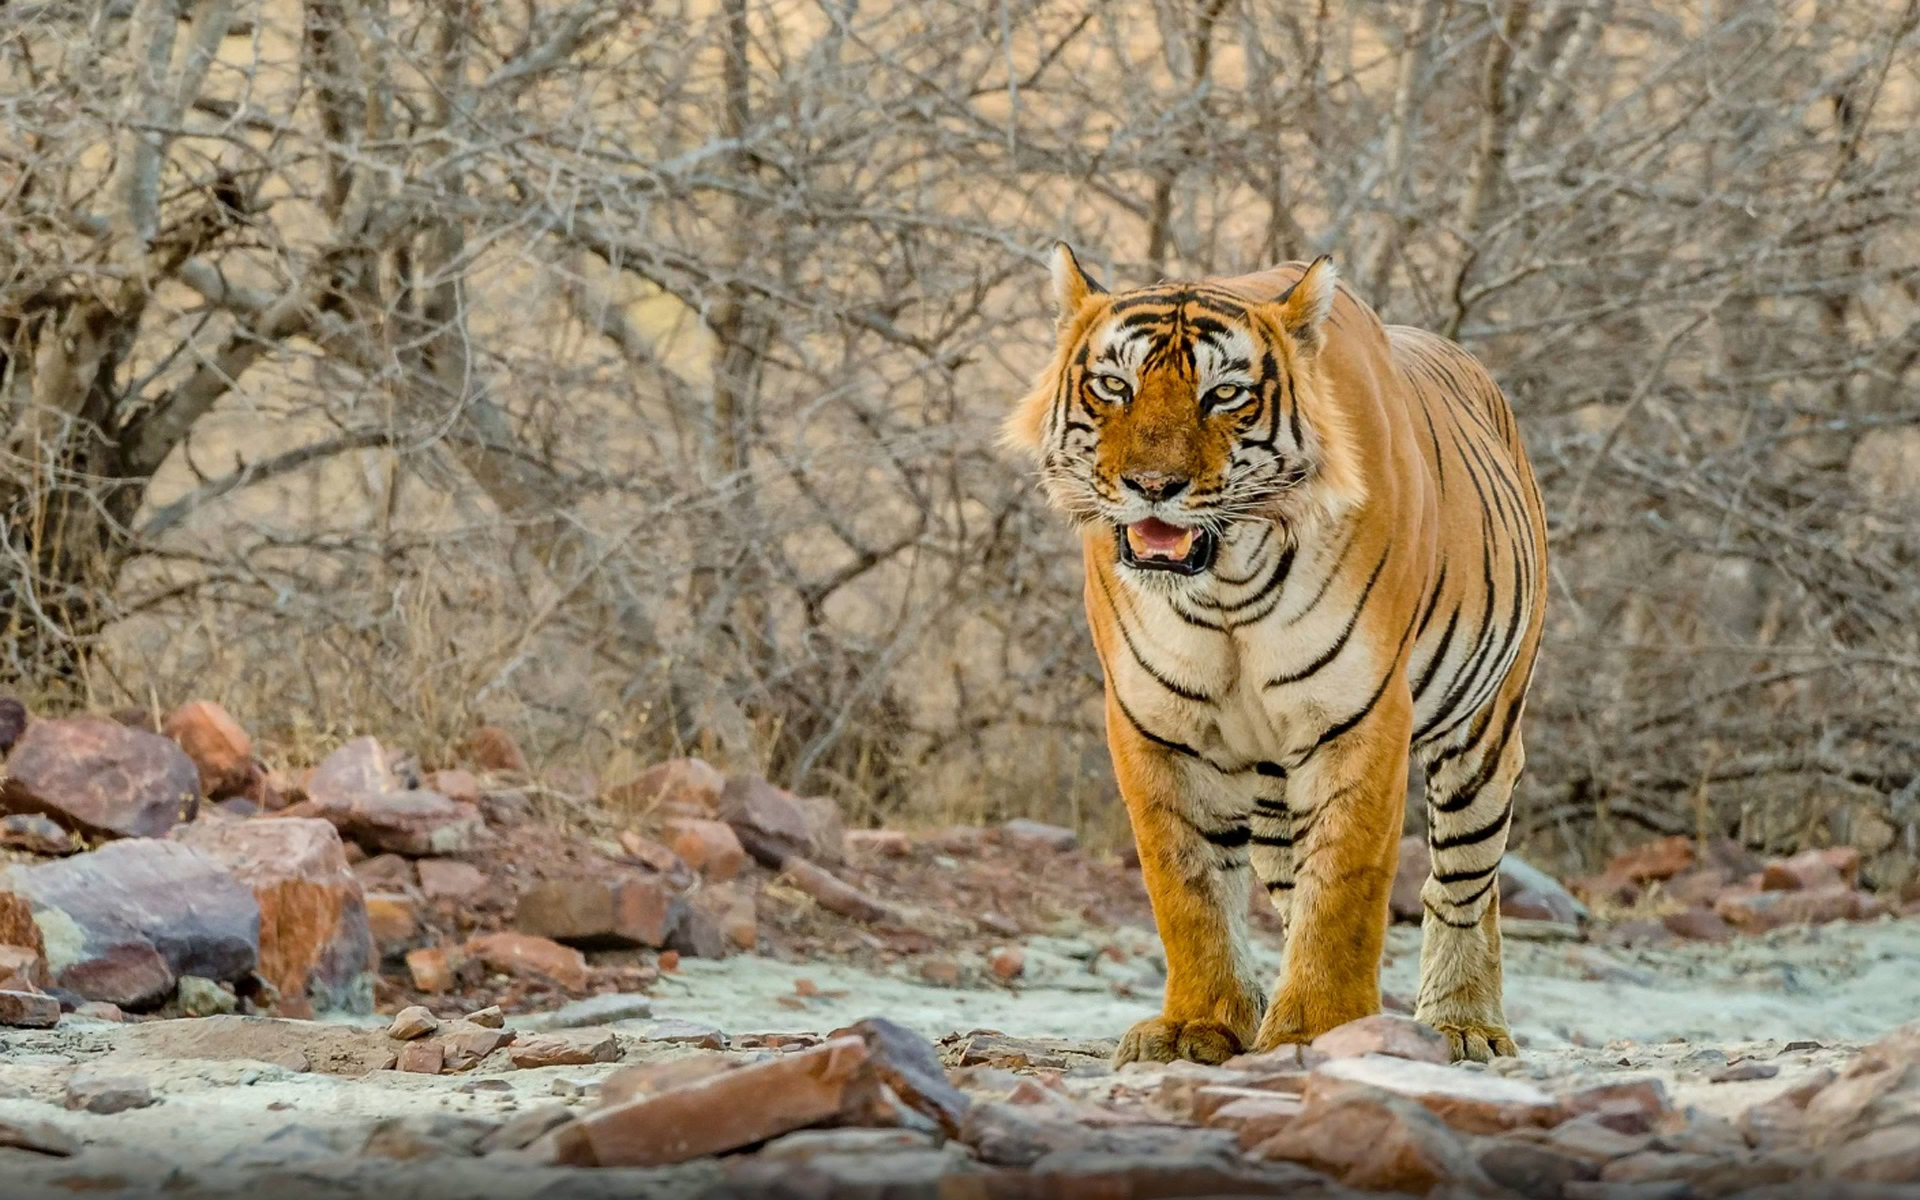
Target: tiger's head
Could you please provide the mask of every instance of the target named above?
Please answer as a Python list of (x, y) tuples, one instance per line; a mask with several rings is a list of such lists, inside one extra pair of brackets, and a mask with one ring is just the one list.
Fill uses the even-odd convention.
[(1058, 243), (1051, 264), (1057, 315), (1057, 350), (1049, 367), (1005, 424), (1006, 441), (1037, 456), (1049, 499), (1079, 524), (1110, 526), (1121, 566), (1167, 580), (1205, 575), (1232, 527), (1249, 522), (1278, 522), (1285, 532), (1361, 499), (1355, 452), (1321, 370), (1338, 280), (1332, 261), (1323, 255), (1294, 279), (1289, 271), (1202, 282), (1174, 282), (1110, 294), (1087, 274), (1068, 247)]

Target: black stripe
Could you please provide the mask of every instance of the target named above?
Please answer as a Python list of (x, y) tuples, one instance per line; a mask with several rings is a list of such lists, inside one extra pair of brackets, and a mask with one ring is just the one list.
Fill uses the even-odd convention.
[(1207, 761), (1197, 750), (1183, 743), (1162, 737), (1153, 733), (1144, 727), (1130, 710), (1116, 688), (1113, 694), (1116, 705), (1135, 731), (1150, 742), (1179, 754), (1202, 761)]
[(1286, 778), (1287, 774), (1286, 768), (1281, 764), (1269, 761), (1260, 761), (1253, 764), (1253, 770), (1261, 776), (1280, 778)]
[(1291, 848), (1295, 843), (1295, 838), (1291, 835), (1257, 834), (1250, 836), (1253, 844), (1265, 847), (1282, 848)]
[(1224, 849), (1236, 849), (1246, 846), (1253, 837), (1248, 826), (1244, 824), (1230, 827), (1224, 830), (1207, 830), (1195, 824), (1194, 828), (1210, 843)]
[(1389, 542), (1364, 587), (1345, 626), (1337, 638), (1318, 658), (1301, 670), (1276, 676), (1263, 685), (1269, 688), (1296, 683), (1306, 679), (1323, 669), (1336, 659), (1353, 634), (1362, 615), (1369, 597), (1382, 572), (1393, 547)]
[(1511, 796), (1494, 820), (1475, 829), (1441, 838), (1429, 840), (1430, 849), (1435, 852), (1479, 844), (1496, 835), (1508, 824), (1512, 811)]
[(1350, 716), (1328, 727), (1302, 758), (1302, 763), (1330, 742), (1350, 731), (1363, 721), (1374, 709), (1398, 673), (1399, 661), (1413, 630), (1409, 626), (1379, 685), (1363, 706)]
[(1441, 884), (1459, 883), (1481, 878), (1499, 870), (1500, 864), (1497, 862), (1490, 866), (1479, 870), (1450, 872), (1443, 874), (1435, 874), (1431, 877)]
[(1159, 685), (1180, 698), (1199, 703), (1212, 703), (1212, 698), (1205, 693), (1184, 686), (1168, 677), (1145, 659), (1134, 642), (1108, 581), (1104, 573), (1095, 571), (1103, 592), (1113, 614), (1115, 623), (1122, 635), (1123, 643), (1136, 664)]

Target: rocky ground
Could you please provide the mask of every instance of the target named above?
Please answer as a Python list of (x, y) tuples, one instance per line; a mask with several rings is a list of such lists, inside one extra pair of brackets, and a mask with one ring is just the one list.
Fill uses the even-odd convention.
[[(1214, 1067), (1107, 1065), (1117, 1034), (1156, 1007), (1164, 968), (1133, 867), (1080, 852), (1070, 832), (1018, 821), (993, 830), (844, 831), (830, 806), (684, 759), (595, 790), (592, 821), (560, 818), (504, 733), (481, 730), (458, 763), (421, 764), (363, 737), (298, 773), (258, 762), (244, 730), (214, 705), (187, 705), (151, 729), (136, 717), (32, 720), (0, 700), (0, 844), (0, 1194), (10, 1195), (1111, 1197), (1378, 1194), (1603, 1197), (1920, 1194), (1920, 1023), (1920, 947), (1912, 898), (1864, 891), (1845, 847), (1767, 863), (1728, 843), (1666, 839), (1637, 848), (1571, 889), (1517, 860), (1502, 879), (1509, 1011), (1523, 1055), (1485, 1067), (1446, 1064), (1438, 1037), (1401, 1014), (1414, 990), (1419, 930), (1396, 924), (1382, 976), (1389, 1012), (1298, 1048)], [(1424, 868), (1409, 844), (1398, 912)]]

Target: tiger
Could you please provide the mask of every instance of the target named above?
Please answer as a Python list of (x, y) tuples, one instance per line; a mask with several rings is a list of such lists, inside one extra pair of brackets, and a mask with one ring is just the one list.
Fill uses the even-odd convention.
[[(1113, 1060), (1214, 1062), (1300, 1043), (1380, 1010), (1379, 974), (1413, 761), (1422, 766), (1431, 870), (1425, 879), (1416, 1019), (1445, 1035), (1454, 1060), (1515, 1055), (1503, 1001), (1498, 882), (1524, 756), (1520, 725), (1543, 629), (1547, 538), (1541, 498), (1511, 407), (1490, 374), (1461, 345), (1417, 328), (1387, 324), (1341, 280), (1331, 258), (1109, 293), (1062, 243), (1050, 261), (1057, 336), (1051, 361), (1005, 421), (1003, 440), (1036, 461), (1041, 490), (1080, 533), (1086, 616), (1104, 676), (1106, 739), (1167, 967), (1162, 1011), (1125, 1031)], [(1269, 995), (1250, 958), (1248, 932), (1256, 877), (1279, 917), (1283, 967)]]

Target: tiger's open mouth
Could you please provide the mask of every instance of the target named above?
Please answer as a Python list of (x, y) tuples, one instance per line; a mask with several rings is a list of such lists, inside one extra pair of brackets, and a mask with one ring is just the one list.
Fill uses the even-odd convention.
[(1211, 532), (1195, 527), (1180, 526), (1152, 517), (1116, 528), (1116, 537), (1121, 560), (1132, 567), (1145, 570), (1163, 570), (1185, 575), (1194, 575), (1204, 572), (1212, 565), (1217, 549), (1217, 540)]

